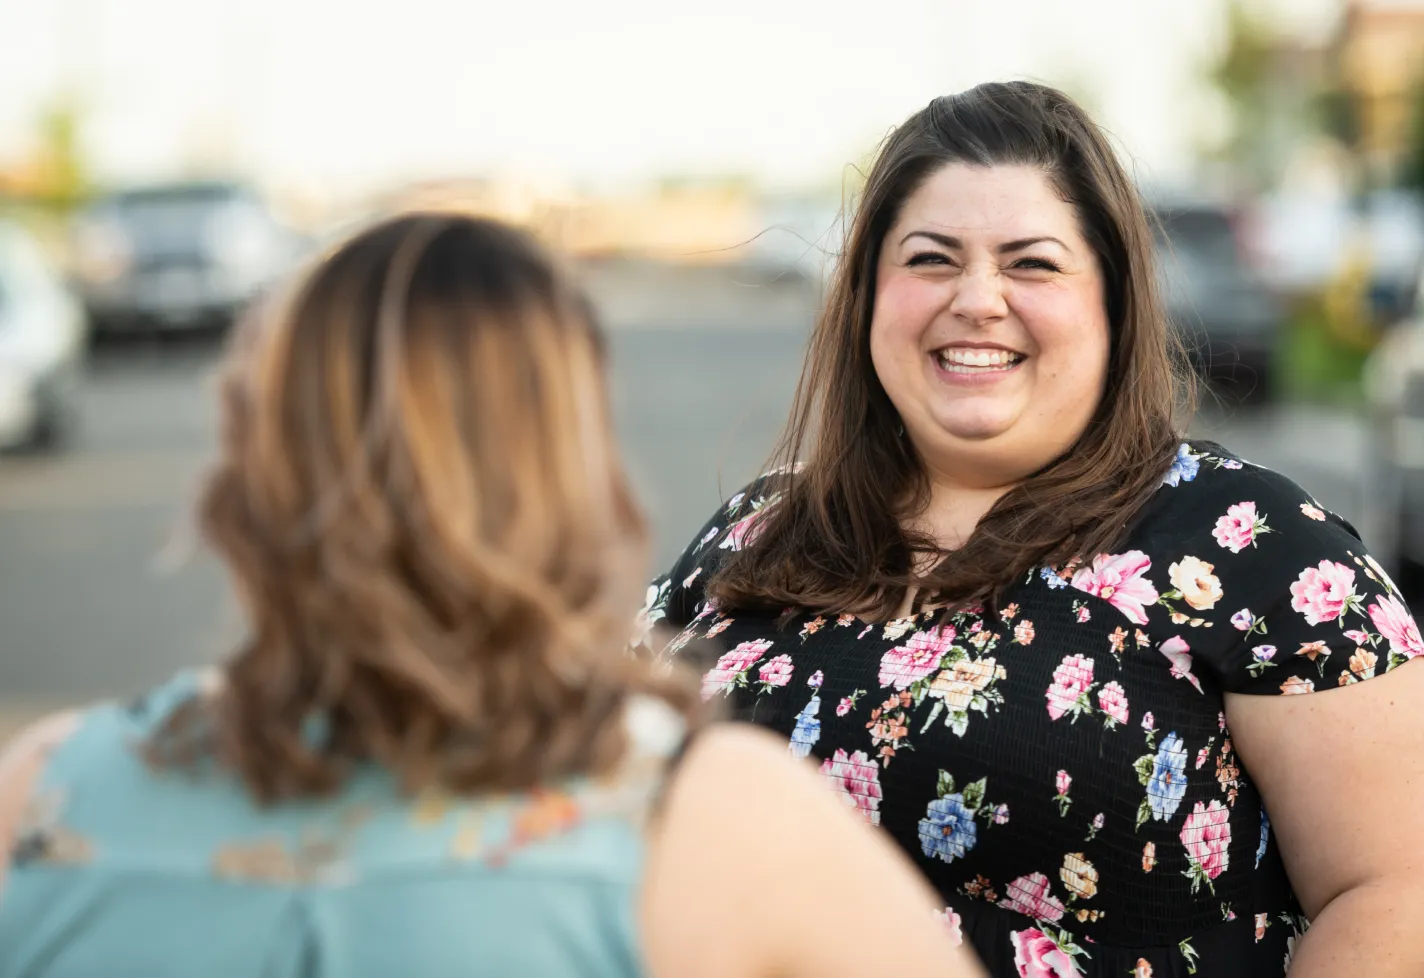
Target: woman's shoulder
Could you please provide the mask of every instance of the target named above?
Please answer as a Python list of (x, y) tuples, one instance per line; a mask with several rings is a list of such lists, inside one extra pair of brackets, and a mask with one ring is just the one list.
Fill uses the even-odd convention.
[(1183, 441), (1156, 494), (1144, 509), (1135, 536), (1156, 540), (1179, 539), (1199, 534), (1204, 524), (1228, 550), (1266, 526), (1269, 520), (1307, 521), (1301, 525), (1323, 531), (1332, 527), (1359, 538), (1351, 524), (1322, 506), (1316, 498), (1288, 475), (1246, 459), (1214, 441)]
[(686, 626), (704, 605), (704, 586), (729, 555), (745, 548), (755, 541), (762, 518), (785, 497), (786, 475), (799, 471), (800, 465), (771, 470), (759, 476), (734, 493), (713, 512), (687, 544), (668, 570), (650, 584), (634, 635), (634, 646), (646, 644), (654, 627), (665, 621), (679, 628)]

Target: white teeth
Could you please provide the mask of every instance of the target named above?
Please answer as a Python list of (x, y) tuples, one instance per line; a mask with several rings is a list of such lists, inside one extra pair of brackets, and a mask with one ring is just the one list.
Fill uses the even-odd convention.
[(951, 372), (964, 372), (989, 368), (1001, 370), (1009, 369), (1023, 358), (1021, 354), (1003, 350), (973, 349), (946, 349), (936, 352), (940, 365)]

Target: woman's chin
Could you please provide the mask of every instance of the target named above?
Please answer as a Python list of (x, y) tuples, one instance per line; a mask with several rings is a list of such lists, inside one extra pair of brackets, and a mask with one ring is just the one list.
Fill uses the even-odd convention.
[(1007, 434), (1013, 427), (1014, 419), (998, 413), (987, 412), (982, 414), (964, 415), (938, 419), (943, 439), (953, 442), (966, 442), (979, 443), (991, 441)]

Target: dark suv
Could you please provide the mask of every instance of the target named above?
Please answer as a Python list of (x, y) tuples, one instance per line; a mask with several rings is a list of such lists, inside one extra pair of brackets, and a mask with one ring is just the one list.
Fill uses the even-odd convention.
[(76, 219), (74, 249), (77, 284), (96, 331), (156, 330), (169, 331), (223, 324), (290, 266), (299, 251), (298, 238), (275, 219), (262, 198), (251, 188), (237, 182), (211, 181), (155, 185), (109, 194), (93, 202)]
[(1221, 204), (1197, 201), (1166, 202), (1156, 202), (1158, 263), (1169, 317), (1181, 332), (1195, 363), (1204, 375), (1227, 386), (1243, 397), (1258, 399), (1269, 395), (1271, 365), (1283, 319), (1281, 308), (1260, 277), (1252, 271), (1241, 249), (1235, 212)]

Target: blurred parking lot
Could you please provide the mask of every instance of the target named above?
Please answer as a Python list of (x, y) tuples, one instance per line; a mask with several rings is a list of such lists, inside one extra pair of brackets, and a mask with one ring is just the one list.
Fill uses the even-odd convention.
[[(170, 341), (105, 341), (92, 352), (79, 389), (78, 420), (65, 451), (0, 459), (0, 727), (50, 706), (139, 691), (179, 666), (214, 660), (230, 647), (240, 627), (217, 565), (195, 548), (186, 516), (213, 445), (216, 418), (212, 382), (222, 343), (212, 335)], [(655, 523), (658, 564), (668, 562), (716, 504), (759, 470), (790, 402), (817, 290), (809, 280), (741, 267), (699, 268), (620, 262), (593, 267), (588, 275), (612, 334), (614, 395), (618, 422), (633, 472)], [(1345, 517), (1358, 520), (1367, 502), (1364, 424), (1342, 411), (1277, 404), (1246, 409), (1222, 404), (1205, 409), (1197, 430), (1258, 462), (1283, 469)]]

